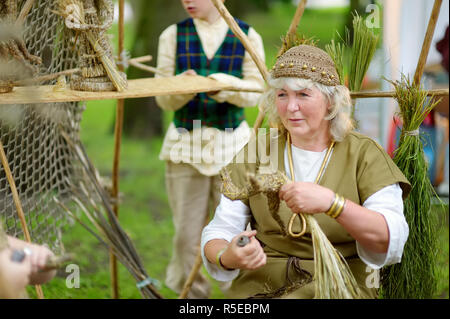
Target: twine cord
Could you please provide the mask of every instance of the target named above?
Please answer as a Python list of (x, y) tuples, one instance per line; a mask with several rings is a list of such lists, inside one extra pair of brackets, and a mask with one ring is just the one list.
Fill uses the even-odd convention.
[(419, 129), (415, 129), (417, 130), (409, 131), (405, 131), (405, 134), (408, 136), (418, 136), (420, 132)]
[(159, 281), (156, 279), (149, 277), (145, 278), (147, 279), (142, 280), (142, 281), (137, 283), (136, 285), (138, 289), (142, 289), (147, 286), (150, 285), (156, 286), (159, 289), (161, 285)]
[(129, 67), (129, 60), (131, 59), (131, 55), (130, 54), (127, 50), (124, 50), (120, 53), (119, 58), (121, 58), (117, 61), (116, 62), (117, 65), (120, 65), (124, 67), (125, 69)]

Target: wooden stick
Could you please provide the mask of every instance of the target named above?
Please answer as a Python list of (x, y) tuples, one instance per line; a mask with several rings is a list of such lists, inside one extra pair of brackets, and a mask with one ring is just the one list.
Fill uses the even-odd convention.
[(33, 78), (22, 80), (20, 80), (13, 82), (14, 87), (15, 86), (27, 86), (43, 82), (52, 80), (60, 76), (65, 75), (71, 75), (71, 74), (79, 72), (81, 70), (78, 68), (73, 68), (75, 69), (71, 69), (58, 72), (50, 74), (40, 76)]
[(141, 63), (148, 62), (152, 61), (152, 56), (150, 55), (147, 55), (143, 56), (135, 58), (129, 59), (129, 63), (133, 62), (137, 62)]
[(433, 7), (428, 24), (427, 30), (425, 36), (422, 47), (415, 73), (414, 78), (414, 84), (419, 86), (424, 69), (427, 59), (433, 36), (438, 18), (442, 2), (442, 0), (435, 0)]
[[(74, 69), (70, 69), (50, 74), (48, 74), (40, 76), (33, 78), (22, 80), (20, 80), (13, 82), (14, 87), (15, 86), (26, 86), (34, 84), (52, 80), (62, 75), (70, 75), (74, 73), (80, 72), (81, 68), (72, 68)], [(130, 65), (134, 65), (136, 63), (147, 62), (152, 60), (152, 56), (151, 55), (148, 55), (144, 56), (130, 59), (128, 62)], [(119, 66), (118, 66), (121, 71), (123, 71), (123, 67)]]
[[(229, 12), (221, 0), (212, 0), (213, 3), (234, 34), (235, 34), (249, 53), (259, 70), (265, 81), (268, 82), (269, 74), (266, 66), (264, 62), (261, 58), (256, 52), (252, 46), (248, 38), (241, 29), (234, 18)], [(259, 110), (258, 115), (253, 127), (256, 135), (257, 129), (261, 126), (265, 116), (265, 112), (263, 110)]]
[(287, 33), (290, 34), (295, 34), (296, 32), (302, 16), (303, 16), (304, 11), (307, 4), (307, 0), (301, 0), (298, 5), (294, 16), (290, 26)]
[[(372, 92), (351, 92), (350, 94), (352, 98), (389, 98), (394, 97), (395, 93), (395, 91), (376, 91)], [(427, 96), (448, 96), (449, 94), (449, 89), (436, 89), (432, 90), (425, 91), (427, 92)]]
[(269, 74), (264, 62), (261, 58), (256, 52), (252, 46), (247, 36), (241, 29), (234, 18), (229, 12), (221, 0), (212, 0), (212, 2), (228, 25), (231, 30), (242, 43), (245, 48), (250, 55), (257, 66), (265, 81), (267, 82)]
[[(195, 280), (200, 269), (202, 265), (201, 247), (199, 247), (195, 261), (190, 273), (184, 285), (181, 293), (180, 294), (178, 299), (185, 299), (191, 288), (193, 283)], [(209, 214), (207, 213), (205, 218), (204, 225), (205, 226), (208, 224), (209, 220)]]
[(16, 24), (19, 25), (23, 25), (24, 22), (33, 5), (34, 5), (35, 0), (27, 0), (25, 4), (23, 6), (16, 21)]
[[(26, 242), (31, 243), (31, 237), (27, 225), (25, 215), (23, 211), (22, 207), (16, 186), (14, 179), (12, 175), (2, 142), (0, 141), (0, 159), (5, 172), (6, 177), (8, 181), (10, 187), (17, 213), (19, 217), (23, 231)], [(35, 285), (36, 292), (39, 299), (44, 299), (42, 288), (40, 285)]]
[(129, 60), (129, 64), (139, 69), (149, 72), (153, 73), (163, 76), (165, 75), (156, 68), (149, 66), (143, 64), (139, 62)]
[[(307, 3), (307, 0), (301, 0), (298, 5), (292, 21), (291, 22), (290, 26), (287, 32), (287, 35), (294, 34), (296, 33), (299, 24), (305, 8)], [(265, 111), (260, 109), (258, 113), (258, 115), (253, 126), (253, 129), (255, 134), (257, 133), (257, 129), (260, 128), (264, 120), (265, 116)]]
[(195, 280), (202, 265), (202, 258), (200, 248), (199, 246), (199, 250), (196, 257), (194, 264), (188, 277), (178, 298), (179, 299), (186, 299), (187, 295), (191, 289), (192, 285)]
[[(114, 202), (113, 207), (114, 214), (118, 219), (119, 211), (119, 203), (118, 199), (119, 193), (119, 186), (120, 152), (122, 135), (123, 125), (124, 103), (123, 99), (117, 100), (115, 129), (114, 136), (115, 141), (114, 146), (114, 155), (112, 177), (112, 197), (116, 199)], [(116, 257), (110, 249), (110, 263), (111, 273), (112, 295), (112, 299), (119, 299), (118, 266)], [(118, 50), (121, 59), (122, 57), (121, 53), (124, 49), (124, 0), (119, 0), (119, 21), (118, 26), (119, 30), (118, 33)], [(123, 63), (118, 66), (120, 71), (124, 70)]]

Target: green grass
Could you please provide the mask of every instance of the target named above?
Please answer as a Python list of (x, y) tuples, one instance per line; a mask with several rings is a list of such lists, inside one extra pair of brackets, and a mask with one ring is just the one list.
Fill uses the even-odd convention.
[(444, 207), (434, 206), (434, 212), (439, 215), (439, 219), (438, 247), (437, 266), (436, 268), (438, 280), (437, 285), (437, 291), (434, 298), (438, 298), (449, 299), (449, 206), (445, 205)]
[[(133, 241), (149, 275), (163, 283), (167, 266), (171, 255), (172, 239), (174, 232), (164, 184), (164, 162), (157, 159), (162, 143), (162, 136), (145, 141), (123, 138), (121, 150), (120, 167), (120, 190), (122, 197), (119, 214), (121, 224)], [(63, 238), (66, 251), (76, 254), (75, 262), (80, 268), (80, 289), (66, 287), (66, 278), (69, 274), (63, 269), (59, 270), (57, 277), (48, 284), (43, 287), (45, 297), (50, 299), (77, 298), (111, 298), (109, 272), (109, 260), (108, 251), (90, 234), (80, 224), (76, 223), (65, 231)], [(83, 116), (81, 127), (81, 138), (86, 148), (89, 157), (103, 176), (111, 177), (114, 143), (114, 139), (111, 128), (115, 115), (115, 100), (89, 102)], [(243, 18), (259, 32), (264, 39), (267, 65), (272, 66), (280, 42), (280, 38), (287, 30), (294, 12), (294, 7), (290, 5), (275, 5), (269, 14), (256, 13)], [(315, 35), (321, 39), (319, 45), (324, 46), (334, 36), (335, 28), (340, 30), (345, 19), (340, 10), (317, 10), (305, 13), (300, 26), (301, 31), (305, 30), (307, 36)], [(441, 237), (441, 246), (444, 250), (438, 261), (442, 275), (440, 286), (441, 292), (438, 296), (448, 297), (448, 212), (446, 218), (447, 224)], [(119, 285), (121, 298), (140, 298), (135, 281), (124, 267), (119, 264)], [(130, 51), (133, 39), (132, 28), (126, 27), (125, 46)], [(257, 114), (257, 108), (249, 108), (245, 110), (249, 124), (252, 125)], [(160, 291), (164, 298), (177, 298), (176, 294), (163, 285)], [(212, 298), (223, 298), (217, 283), (213, 282)], [(165, 112), (164, 121), (166, 126), (171, 122), (172, 112)], [(34, 289), (29, 288), (30, 297), (35, 297)]]

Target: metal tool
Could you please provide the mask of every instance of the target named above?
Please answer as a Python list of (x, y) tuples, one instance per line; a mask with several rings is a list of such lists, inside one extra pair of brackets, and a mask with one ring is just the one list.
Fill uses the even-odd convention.
[(26, 256), (26, 252), (25, 254), (24, 250), (19, 250), (15, 249), (14, 251), (13, 249), (10, 259), (12, 262), (21, 263), (23, 262)]
[(249, 237), (242, 235), (244, 236), (240, 236), (237, 242), (237, 246), (239, 247), (243, 247), (247, 245), (250, 241)]

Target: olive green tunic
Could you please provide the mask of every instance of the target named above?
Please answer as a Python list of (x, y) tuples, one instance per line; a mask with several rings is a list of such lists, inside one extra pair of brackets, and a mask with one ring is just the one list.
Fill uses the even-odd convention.
[[(313, 248), (310, 229), (300, 239), (284, 236), (279, 225), (270, 215), (266, 196), (260, 193), (244, 201), (251, 209), (251, 228), (257, 230), (257, 238), (261, 243), (268, 257), (266, 265), (254, 271), (241, 270), (228, 292), (228, 297), (233, 298), (264, 297), (314, 298), (314, 285), (311, 279), (314, 273), (313, 256)], [(410, 190), (410, 185), (402, 173), (381, 146), (368, 137), (352, 131), (342, 142), (336, 142), (333, 152), (322, 178), (319, 184), (330, 189), (361, 206), (366, 199), (379, 190), (392, 184), (399, 183), (405, 199)], [(258, 143), (250, 142), (237, 156), (241, 163), (235, 160), (227, 166), (233, 183), (240, 188), (246, 184), (246, 172), (257, 173), (265, 173), (274, 169), (286, 172), (284, 165), (284, 153), (286, 136), (272, 137), (268, 135), (258, 137)], [(325, 234), (333, 245), (346, 259), (361, 289), (370, 297), (376, 297), (376, 291), (366, 287), (365, 281), (367, 277), (366, 266), (357, 255), (355, 239), (334, 219), (324, 214), (315, 214), (314, 216)], [(292, 213), (283, 200), (278, 213), (286, 228)], [(297, 217), (292, 231), (298, 232), (302, 229)], [(256, 143), (256, 159), (252, 157), (250, 150)], [(260, 160), (264, 159), (267, 164)]]

